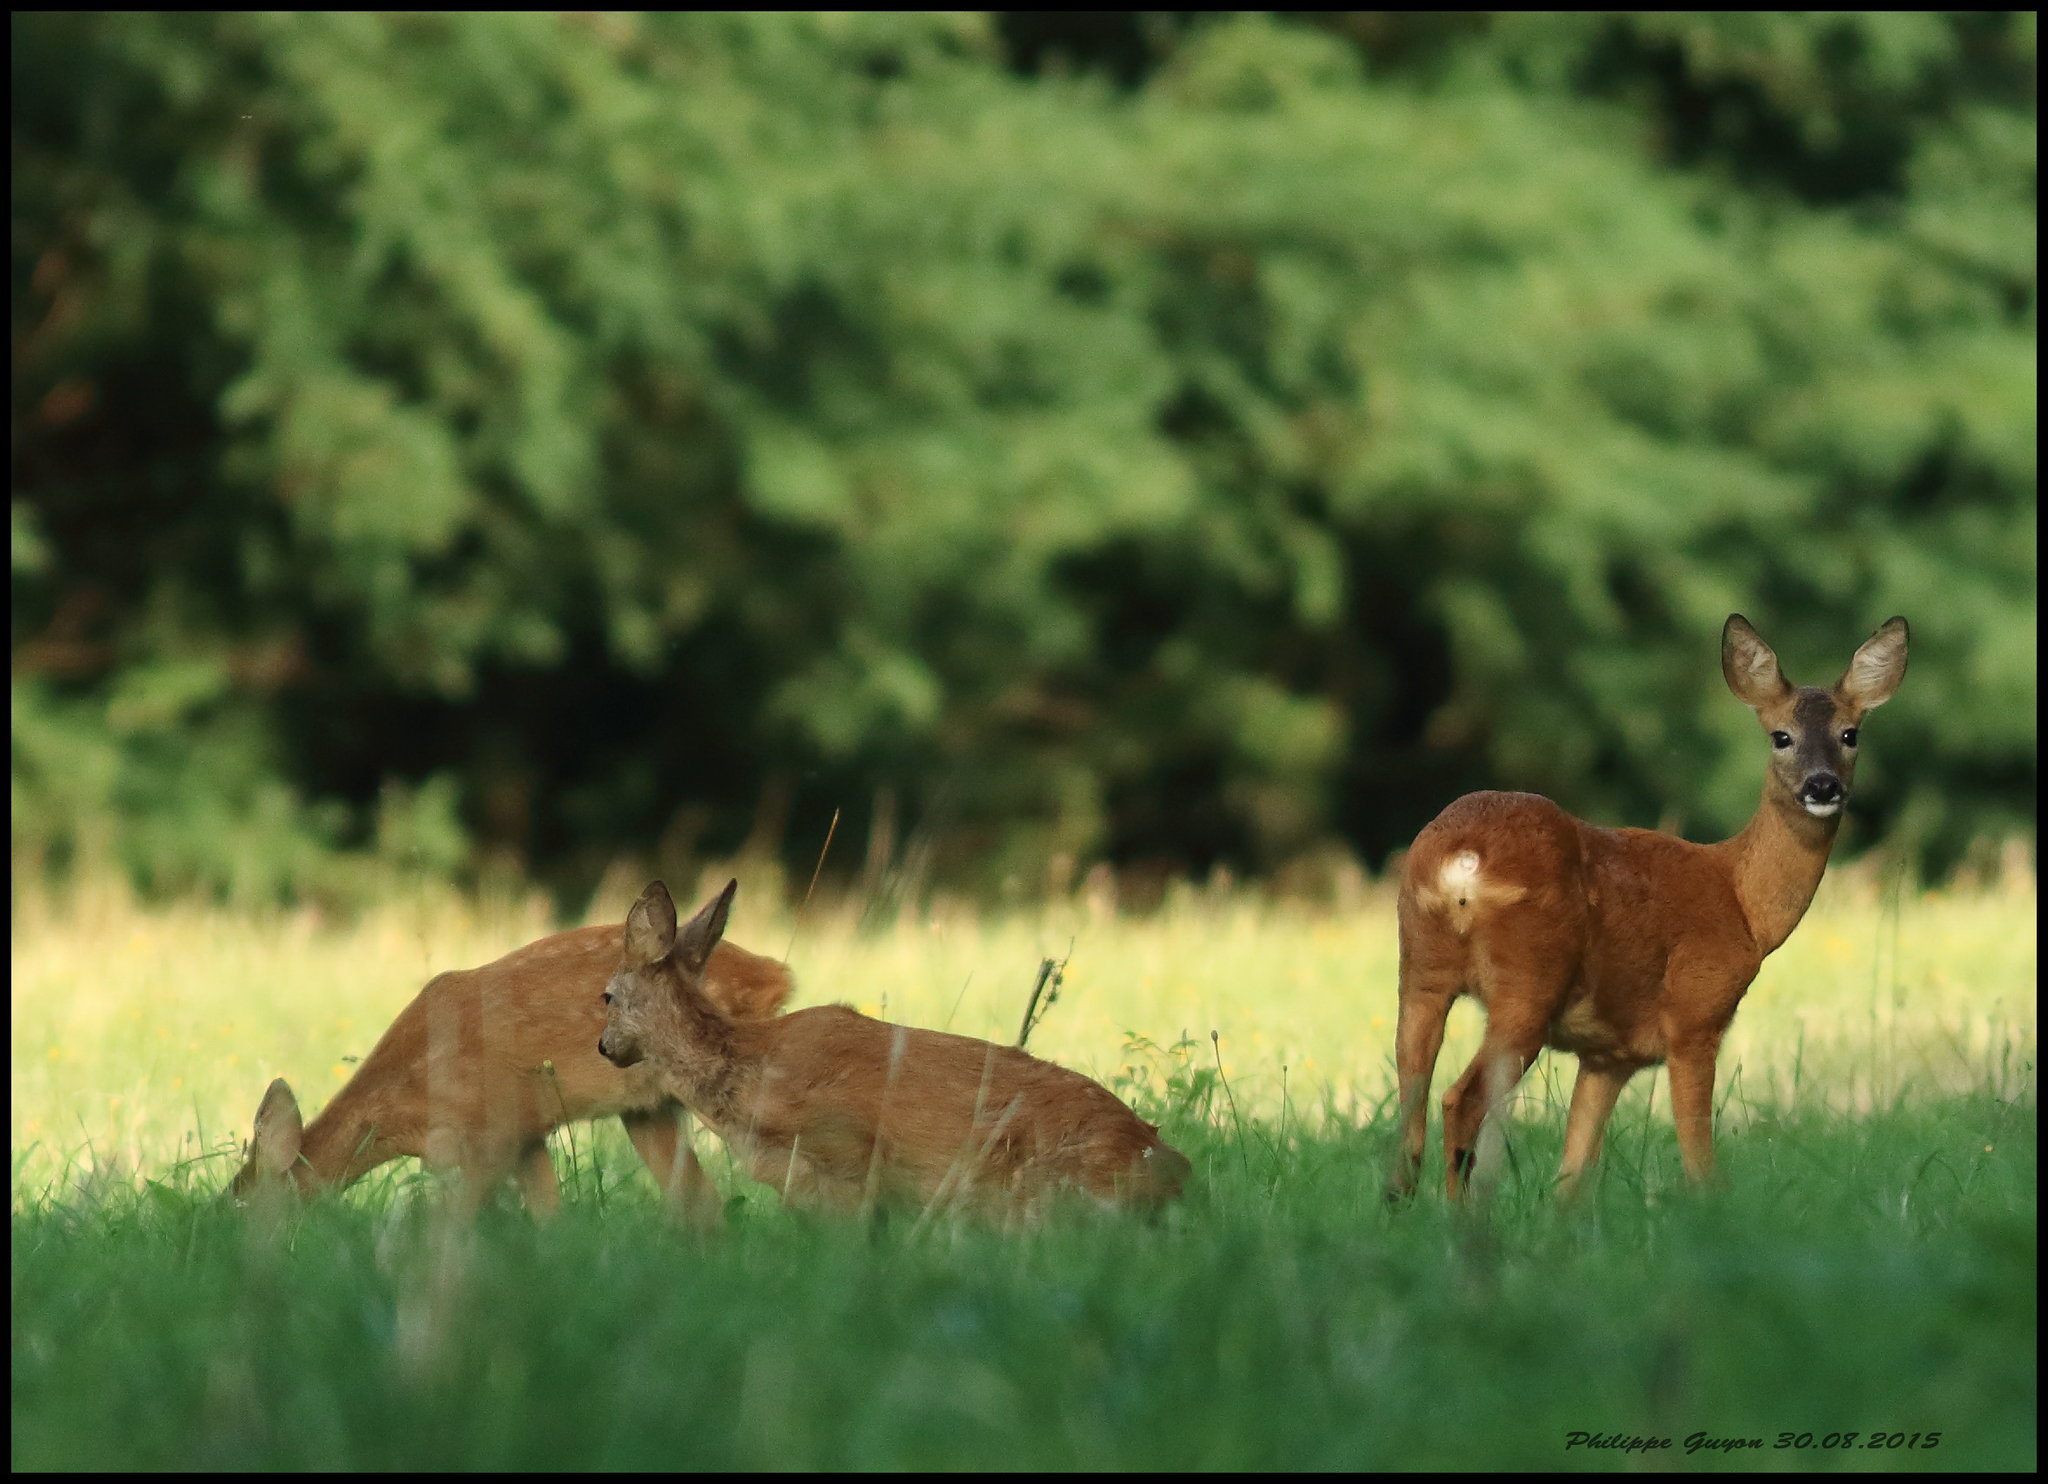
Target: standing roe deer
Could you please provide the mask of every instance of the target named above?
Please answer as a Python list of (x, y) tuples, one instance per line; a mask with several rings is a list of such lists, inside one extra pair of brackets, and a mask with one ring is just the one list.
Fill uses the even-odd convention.
[[(410, 1155), (459, 1172), (472, 1202), (515, 1171), (530, 1210), (552, 1212), (559, 1198), (545, 1137), (560, 1124), (617, 1114), (663, 1192), (699, 1220), (718, 1218), (716, 1193), (677, 1126), (678, 1107), (652, 1072), (622, 1072), (593, 1049), (604, 1025), (602, 989), (618, 961), (623, 928), (614, 924), (581, 928), (545, 937), (483, 967), (437, 974), (407, 1005), (324, 1111), (303, 1129), (297, 1102), (284, 1079), (274, 1079), (261, 1102), (247, 1161), (228, 1189), (236, 1201), (265, 1179), (282, 1179), (301, 1189), (345, 1186), (391, 1159)], [(705, 993), (736, 1018), (773, 1016), (792, 991), (786, 966), (731, 944), (721, 944), (706, 974)]]
[(755, 1178), (778, 1187), (790, 1201), (853, 1211), (880, 1197), (912, 1200), (925, 1206), (975, 1205), (1033, 1215), (1062, 1188), (1078, 1189), (1106, 1201), (1155, 1206), (1179, 1195), (1189, 1162), (1106, 1088), (1081, 1075), (1005, 1045), (881, 1022), (841, 1005), (806, 1009), (771, 1020), (736, 1020), (719, 1009), (701, 987), (704, 970), (724, 927), (736, 880), (679, 931), (674, 904), (662, 882), (650, 884), (628, 916), (620, 964), (606, 989), (602, 1053), (619, 1067), (651, 1066), (666, 1089), (712, 1128)]
[(1848, 797), (1863, 716), (1892, 697), (1907, 667), (1906, 620), (1893, 617), (1859, 648), (1833, 690), (1790, 685), (1771, 650), (1739, 613), (1723, 627), (1722, 670), (1732, 692), (1755, 711), (1773, 747), (1760, 806), (1747, 827), (1729, 840), (1706, 846), (1650, 830), (1600, 828), (1576, 819), (1545, 798), (1525, 793), (1474, 792), (1453, 803), (1420, 832), (1404, 864), (1398, 902), (1400, 956), (1397, 1048), (1402, 1143), (1386, 1187), (1389, 1200), (1413, 1191), (1426, 1141), (1426, 1098), (1450, 1006), (1460, 994), (1476, 994), (1487, 1010), (1481, 1050), (1443, 1099), (1447, 1191), (1454, 1200), (1472, 1173), (1478, 1131), (1545, 1044), (1578, 1054), (1559, 1181), (1568, 1192), (1600, 1150), (1604, 1127), (1627, 1080), (1644, 1067), (1667, 1061), (1674, 1117), (1684, 1170), (1697, 1181), (1712, 1173), (1712, 1091), (1718, 1046), (1762, 960), (1790, 936), (1817, 890)]

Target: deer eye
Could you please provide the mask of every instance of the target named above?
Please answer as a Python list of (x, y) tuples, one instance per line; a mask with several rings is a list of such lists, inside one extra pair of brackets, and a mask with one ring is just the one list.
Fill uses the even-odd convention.
[(1856, 728), (1848, 728), (1841, 733), (1841, 742), (1844, 747), (1854, 748), (1857, 744), (1858, 732)]
[(1790, 734), (1784, 731), (1774, 731), (1770, 734), (1773, 747), (1778, 750), (1783, 750), (1792, 746), (1793, 740)]
[(613, 999), (612, 993), (607, 989), (602, 995), (603, 1004), (609, 1006)]

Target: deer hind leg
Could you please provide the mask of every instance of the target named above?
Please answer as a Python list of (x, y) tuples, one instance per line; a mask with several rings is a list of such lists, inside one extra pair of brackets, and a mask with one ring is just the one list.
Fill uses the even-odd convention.
[(1584, 1168), (1599, 1160), (1605, 1128), (1620, 1094), (1636, 1069), (1632, 1067), (1592, 1066), (1581, 1059), (1568, 1110), (1563, 1158), (1558, 1179), (1561, 1194), (1568, 1196), (1576, 1189)]
[(1500, 1035), (1490, 1026), (1479, 1052), (1444, 1098), (1447, 1195), (1453, 1200), (1460, 1199), (1465, 1187), (1497, 1178), (1497, 1153), (1489, 1151), (1482, 1167), (1482, 1132), (1541, 1050), (1542, 1034)]
[(1395, 1046), (1399, 1089), (1400, 1147), (1395, 1156), (1385, 1186), (1385, 1198), (1392, 1202), (1411, 1195), (1416, 1185), (1426, 1145), (1428, 1095), (1449, 1011), (1460, 986), (1457, 972), (1426, 973), (1404, 961)]
[(1474, 978), (1487, 1010), (1487, 1027), (1477, 1056), (1445, 1099), (1446, 1189), (1455, 1201), (1466, 1184), (1491, 1183), (1504, 1153), (1498, 1111), (1543, 1047), (1551, 1019), (1576, 973), (1575, 923), (1525, 903), (1499, 910), (1474, 933)]
[(621, 1120), (633, 1144), (667, 1201), (689, 1221), (715, 1225), (724, 1216), (719, 1194), (694, 1154), (680, 1120), (689, 1116), (674, 1106), (666, 1105), (657, 1109), (620, 1114)]
[(1488, 993), (1488, 1025), (1478, 1054), (1443, 1099), (1447, 1195), (1458, 1200), (1466, 1184), (1497, 1177), (1494, 1154), (1480, 1160), (1480, 1136), (1490, 1116), (1507, 1098), (1542, 1048), (1550, 1008), (1557, 997), (1543, 978), (1531, 973), (1507, 973), (1495, 964)]

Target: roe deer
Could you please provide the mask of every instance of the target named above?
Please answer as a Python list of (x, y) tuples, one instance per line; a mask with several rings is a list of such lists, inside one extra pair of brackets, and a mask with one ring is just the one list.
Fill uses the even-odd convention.
[[(259, 1108), (248, 1159), (228, 1190), (236, 1201), (265, 1179), (283, 1179), (300, 1188), (343, 1187), (395, 1157), (418, 1156), (431, 1166), (460, 1170), (471, 1202), (515, 1171), (529, 1207), (539, 1215), (553, 1210), (559, 1197), (545, 1138), (560, 1124), (617, 1114), (662, 1190), (693, 1218), (717, 1219), (717, 1195), (677, 1127), (677, 1106), (652, 1072), (624, 1072), (594, 1051), (604, 1025), (603, 988), (618, 960), (623, 929), (614, 923), (553, 934), (482, 967), (437, 974), (400, 1013), (350, 1079), (312, 1123), (304, 1127), (293, 1092), (282, 1078), (272, 1081)], [(791, 976), (781, 963), (723, 943), (707, 969), (705, 990), (727, 1013), (740, 1018), (773, 1016), (791, 993)]]
[(602, 1053), (619, 1067), (651, 1066), (670, 1093), (712, 1128), (754, 1178), (778, 1187), (792, 1203), (855, 1210), (876, 1199), (913, 1200), (929, 1209), (963, 1204), (1034, 1216), (1061, 1189), (1077, 1189), (1105, 1201), (1154, 1206), (1178, 1196), (1190, 1163), (1114, 1095), (1094, 1081), (1012, 1047), (874, 1020), (842, 1005), (810, 1008), (771, 1020), (738, 1020), (723, 1013), (701, 987), (705, 966), (724, 928), (735, 881), (679, 931), (674, 904), (662, 882), (649, 885), (628, 916), (619, 968), (607, 987)]
[(1712, 1091), (1718, 1046), (1762, 960), (1790, 936), (1818, 888), (1848, 795), (1863, 717), (1893, 695), (1907, 667), (1908, 624), (1894, 616), (1860, 647), (1834, 688), (1793, 687), (1752, 625), (1737, 613), (1724, 625), (1721, 656), (1724, 679), (1737, 698), (1755, 710), (1772, 747), (1760, 807), (1740, 834), (1714, 845), (1696, 844), (1657, 831), (1590, 826), (1537, 794), (1474, 792), (1452, 803), (1418, 835), (1403, 867), (1398, 902), (1400, 1007), (1396, 1042), (1402, 1144), (1386, 1186), (1389, 1200), (1412, 1192), (1425, 1148), (1428, 1092), (1450, 1005), (1461, 993), (1477, 995), (1488, 1020), (1480, 1052), (1443, 1099), (1447, 1191), (1454, 1200), (1473, 1171), (1479, 1129), (1545, 1044), (1578, 1054), (1559, 1181), (1568, 1192), (1600, 1150), (1604, 1127), (1627, 1080), (1645, 1066), (1667, 1061), (1679, 1148), (1687, 1175), (1701, 1181), (1712, 1172)]

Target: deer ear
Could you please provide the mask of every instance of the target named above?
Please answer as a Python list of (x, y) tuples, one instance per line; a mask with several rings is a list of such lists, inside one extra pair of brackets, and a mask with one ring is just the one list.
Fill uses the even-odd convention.
[(677, 960), (680, 966), (693, 973), (701, 973), (725, 930), (731, 903), (736, 892), (737, 881), (733, 878), (719, 895), (698, 912), (684, 928), (678, 940)]
[(1890, 619), (1858, 649), (1836, 687), (1837, 693), (1866, 712), (1891, 699), (1901, 681), (1907, 667), (1908, 627), (1902, 616)]
[(1724, 625), (1721, 656), (1724, 679), (1735, 696), (1754, 710), (1784, 698), (1793, 688), (1781, 673), (1776, 655), (1741, 614), (1731, 614)]
[(629, 968), (645, 967), (665, 959), (674, 947), (677, 936), (677, 924), (674, 904), (663, 882), (655, 881), (646, 888), (629, 913), (624, 932), (624, 963)]
[(285, 1079), (277, 1078), (269, 1085), (255, 1118), (251, 1155), (258, 1168), (268, 1176), (283, 1177), (299, 1159), (303, 1130), (301, 1114), (294, 1095)]

